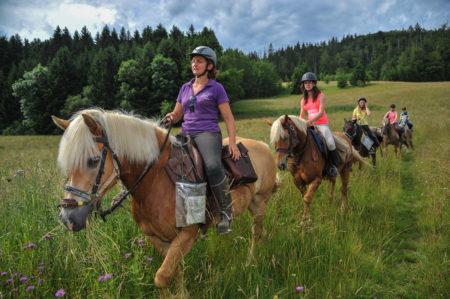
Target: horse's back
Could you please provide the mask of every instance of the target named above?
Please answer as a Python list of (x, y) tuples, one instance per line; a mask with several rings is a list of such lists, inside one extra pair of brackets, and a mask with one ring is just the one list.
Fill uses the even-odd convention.
[[(272, 152), (267, 144), (263, 142), (256, 140), (246, 138), (236, 137), (236, 143), (242, 142), (247, 149), (253, 166), (258, 177), (258, 180), (254, 183), (255, 185), (256, 193), (261, 193), (272, 192), (276, 183), (276, 164)], [(223, 140), (223, 145), (228, 145), (229, 141), (228, 137)]]

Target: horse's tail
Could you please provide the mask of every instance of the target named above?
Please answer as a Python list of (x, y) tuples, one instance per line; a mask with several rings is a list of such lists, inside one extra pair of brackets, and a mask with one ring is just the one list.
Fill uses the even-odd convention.
[(371, 165), (366, 161), (364, 159), (354, 147), (352, 147), (352, 162), (354, 163), (359, 162), (361, 166), (362, 165), (370, 167), (372, 167), (372, 165)]

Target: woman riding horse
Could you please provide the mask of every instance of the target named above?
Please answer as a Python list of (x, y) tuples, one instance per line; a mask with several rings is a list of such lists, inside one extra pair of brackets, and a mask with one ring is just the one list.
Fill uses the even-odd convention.
[(324, 136), (329, 154), (331, 164), (328, 169), (328, 175), (335, 178), (338, 174), (337, 166), (338, 164), (338, 159), (335, 142), (328, 125), (328, 119), (325, 110), (326, 99), (324, 93), (320, 91), (317, 85), (317, 78), (315, 74), (311, 72), (307, 72), (302, 77), (301, 89), (304, 96), (301, 101), (300, 119), (304, 119), (305, 115), (305, 111), (308, 112), (308, 119), (306, 122), (307, 127), (314, 125), (321, 133)]
[(360, 97), (357, 102), (357, 107), (354, 109), (352, 117), (353, 122), (357, 122), (361, 127), (365, 134), (373, 141), (374, 145), (369, 151), (369, 154), (375, 154), (376, 150), (376, 148), (380, 145), (378, 140), (377, 138), (372, 132), (369, 127), (368, 120), (371, 114), (366, 98), (362, 97)]
[(231, 198), (227, 188), (227, 178), (221, 164), (222, 146), (222, 139), (221, 130), (218, 124), (218, 111), (223, 117), (229, 134), (229, 150), (233, 160), (240, 159), (240, 152), (236, 144), (235, 122), (230, 107), (227, 95), (222, 85), (215, 81), (217, 72), (217, 60), (215, 52), (210, 47), (199, 46), (190, 53), (192, 71), (195, 77), (181, 87), (174, 110), (166, 115), (175, 123), (184, 118), (182, 125), (182, 134), (190, 136), (195, 143), (203, 159), (207, 178), (213, 195), (220, 204), (222, 218), (217, 224), (217, 234), (226, 234), (232, 231), (231, 206)]

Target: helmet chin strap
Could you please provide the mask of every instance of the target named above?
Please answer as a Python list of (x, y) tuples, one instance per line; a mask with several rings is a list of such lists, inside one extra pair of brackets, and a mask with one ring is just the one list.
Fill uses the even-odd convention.
[(203, 73), (195, 77), (198, 78), (199, 78), (206, 74), (208, 71), (208, 67), (210, 64), (208, 61), (205, 69)]

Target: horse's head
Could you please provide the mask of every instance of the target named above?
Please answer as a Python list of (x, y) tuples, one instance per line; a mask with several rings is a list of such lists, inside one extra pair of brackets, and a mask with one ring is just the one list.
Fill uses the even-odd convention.
[(343, 129), (344, 135), (345, 135), (352, 141), (355, 137), (357, 133), (357, 130), (356, 123), (351, 120), (346, 120), (344, 117), (344, 125)]
[[(302, 143), (301, 140), (302, 136), (306, 136), (306, 122), (295, 116), (284, 115), (279, 118), (273, 123), (268, 122), (268, 124), (272, 126), (270, 137), (270, 141), (275, 145), (276, 151), (276, 157), (277, 165), (280, 170), (286, 170), (288, 165), (287, 164), (287, 159), (293, 157), (296, 147)], [(299, 133), (303, 131), (303, 134)]]
[(86, 227), (87, 218), (94, 209), (101, 210), (101, 199), (104, 193), (117, 182), (119, 170), (119, 164), (118, 159), (110, 147), (105, 131), (101, 125), (90, 114), (82, 114), (70, 121), (63, 120), (53, 116), (52, 117), (55, 124), (65, 131), (61, 140), (58, 157), (58, 161), (60, 165), (68, 174), (68, 181), (64, 188), (65, 192), (64, 197), (58, 207), (62, 207), (60, 215), (61, 220), (68, 229), (72, 231), (78, 231)]

